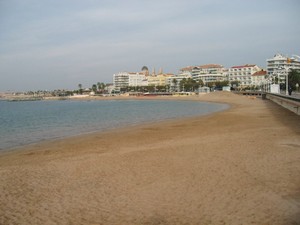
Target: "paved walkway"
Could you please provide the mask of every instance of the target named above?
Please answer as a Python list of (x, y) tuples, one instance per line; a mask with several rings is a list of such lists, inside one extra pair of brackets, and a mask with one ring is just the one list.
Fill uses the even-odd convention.
[(287, 96), (295, 98), (300, 99), (300, 92), (292, 92), (292, 95), (291, 96), (287, 95), (286, 95), (284, 91), (280, 91), (282, 92), (280, 94), (284, 96)]

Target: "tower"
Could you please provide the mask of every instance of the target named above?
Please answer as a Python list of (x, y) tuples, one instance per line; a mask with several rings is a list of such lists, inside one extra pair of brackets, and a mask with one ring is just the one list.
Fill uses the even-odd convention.
[(142, 68), (142, 72), (147, 76), (149, 75), (149, 71), (147, 66), (143, 66)]
[(164, 69), (160, 68), (158, 74), (161, 74), (159, 75), (163, 74), (163, 70)]

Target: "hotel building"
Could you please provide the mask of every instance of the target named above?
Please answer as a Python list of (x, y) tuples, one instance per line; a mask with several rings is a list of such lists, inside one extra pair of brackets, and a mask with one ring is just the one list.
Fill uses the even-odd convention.
[(171, 91), (180, 91), (180, 82), (184, 79), (192, 78), (191, 74), (186, 73), (182, 73), (182, 75), (180, 72), (180, 74), (168, 77), (167, 77), (166, 81), (167, 85), (169, 85)]
[(222, 65), (216, 64), (205, 64), (207, 65), (196, 66), (192, 68), (191, 74), (193, 79), (196, 80), (202, 80), (204, 84), (221, 81), (224, 81), (226, 78), (226, 70)]
[(259, 71), (253, 74), (252, 74), (251, 78), (253, 87), (254, 86), (260, 86), (264, 84), (266, 80), (267, 71), (263, 70)]
[(189, 66), (182, 68), (179, 70), (179, 74), (177, 75), (182, 76), (192, 77), (192, 71), (195, 66)]
[(300, 57), (296, 55), (292, 55), (295, 56), (290, 58), (281, 54), (277, 53), (278, 54), (275, 54), (273, 58), (269, 59), (267, 59), (267, 74), (270, 76), (278, 76), (276, 77), (280, 80), (278, 81), (285, 81), (286, 76), (289, 69), (300, 69), (300, 60), (299, 62)]
[(259, 71), (263, 70), (262, 69), (256, 65), (252, 65), (246, 64), (247, 65), (235, 66), (234, 66), (228, 69), (228, 78), (229, 82), (238, 81), (240, 82), (239, 86), (244, 87), (251, 86), (252, 84), (252, 75)]
[(121, 88), (124, 88), (129, 86), (129, 73), (127, 72), (120, 72), (118, 73), (113, 75), (113, 82), (114, 88), (116, 91), (120, 91)]
[(129, 72), (120, 72), (118, 73), (113, 75), (113, 83), (116, 91), (120, 91), (121, 88), (129, 87), (144, 86), (148, 86), (148, 81), (146, 76), (144, 72), (139, 72), (135, 73)]
[(295, 55), (295, 57), (291, 57), (291, 58), (288, 57), (278, 53), (279, 54), (275, 54), (273, 58), (269, 59), (267, 59), (267, 71), (268, 75), (272, 75), (277, 72), (278, 69), (283, 68), (300, 69), (300, 63), (299, 59), (300, 57)]
[(148, 81), (148, 85), (151, 86), (165, 86), (169, 84), (168, 82), (168, 78), (170, 77), (174, 77), (174, 74), (156, 74), (158, 75), (153, 74), (153, 75), (147, 77)]

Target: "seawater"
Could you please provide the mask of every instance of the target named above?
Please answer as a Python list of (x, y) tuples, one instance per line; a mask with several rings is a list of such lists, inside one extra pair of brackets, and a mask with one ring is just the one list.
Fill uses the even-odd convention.
[(0, 151), (11, 149), (17, 147), (48, 140), (105, 130), (143, 123), (199, 115), (204, 115), (229, 108), (226, 104), (207, 103), (192, 101), (176, 101), (154, 100), (126, 100), (84, 101), (67, 100), (63, 101), (30, 101), (16, 102), (0, 101)]

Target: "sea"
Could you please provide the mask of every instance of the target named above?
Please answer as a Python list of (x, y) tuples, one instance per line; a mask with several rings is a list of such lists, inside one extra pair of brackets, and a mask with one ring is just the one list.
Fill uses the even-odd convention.
[(229, 106), (225, 104), (209, 103), (194, 101), (184, 101), (180, 100), (176, 101), (158, 100), (106, 100), (102, 101), (92, 100), (58, 100), (56, 101), (0, 101), (0, 151), (4, 151), (31, 144), (40, 142), (96, 132), (119, 128), (146, 123), (156, 122), (179, 118), (190, 117), (198, 115), (206, 115), (215, 112), (227, 109)]

